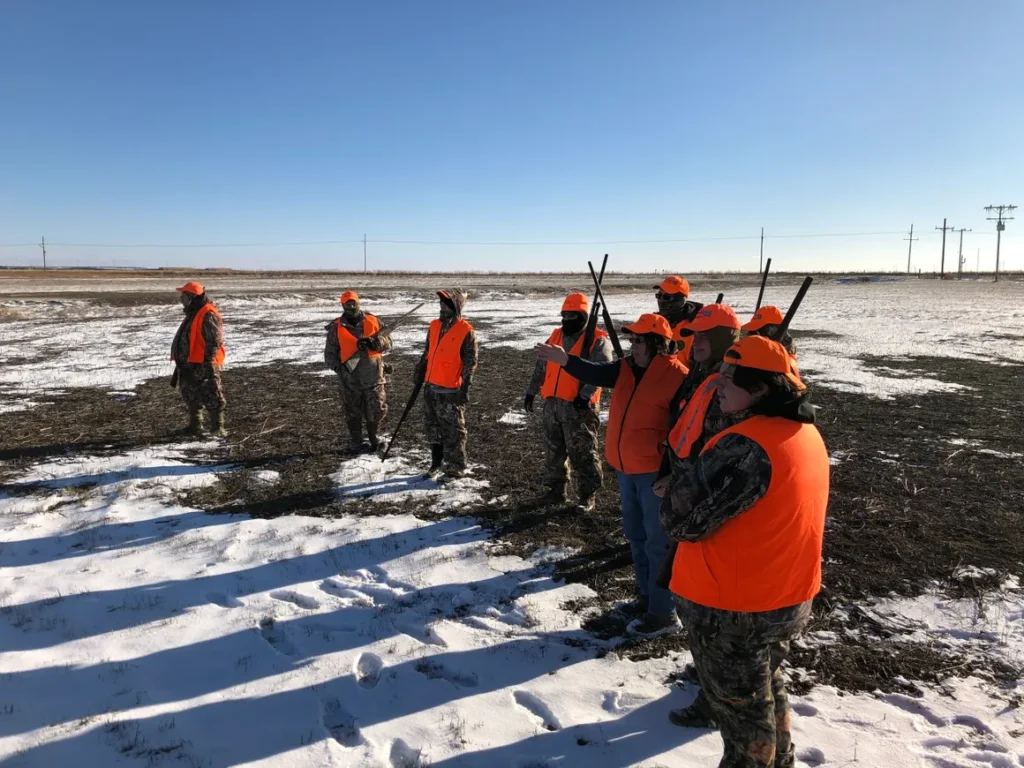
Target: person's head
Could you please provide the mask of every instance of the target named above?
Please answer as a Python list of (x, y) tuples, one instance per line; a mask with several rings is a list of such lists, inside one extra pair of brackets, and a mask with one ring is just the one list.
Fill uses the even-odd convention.
[(780, 342), (792, 356), (796, 356), (796, 347), (793, 338), (787, 331), (781, 338), (777, 338), (778, 331), (784, 320), (782, 312), (776, 306), (766, 305), (760, 308), (749, 321), (742, 326), (741, 330), (747, 334), (763, 336)]
[(205, 290), (202, 285), (194, 281), (190, 281), (181, 287), (176, 289), (180, 295), (179, 301), (186, 310), (198, 296), (205, 295)]
[(343, 312), (346, 317), (351, 318), (358, 317), (361, 312), (359, 295), (355, 292), (350, 290), (344, 292), (339, 299), (343, 307)]
[(731, 308), (723, 304), (710, 304), (703, 307), (681, 332), (693, 335), (691, 354), (693, 361), (703, 366), (709, 367), (720, 363), (725, 353), (739, 338), (741, 325), (738, 317)]
[(575, 335), (582, 331), (586, 325), (589, 315), (589, 300), (583, 293), (572, 293), (567, 296), (561, 307), (561, 322), (563, 333), (567, 335)]
[(439, 316), (444, 322), (461, 316), (462, 310), (468, 295), (460, 289), (456, 288), (449, 290), (443, 290), (437, 291), (439, 302)]
[(666, 277), (659, 285), (654, 286), (659, 313), (667, 317), (675, 317), (682, 313), (690, 292), (688, 281), (678, 276), (673, 275)]
[(634, 323), (624, 326), (623, 330), (629, 334), (631, 339), (631, 345), (630, 355), (635, 363), (642, 368), (648, 367), (658, 355), (668, 355), (669, 346), (672, 336), (672, 330), (667, 320), (663, 316), (652, 314), (644, 314)]
[(790, 399), (800, 396), (806, 388), (788, 351), (779, 343), (762, 336), (751, 335), (744, 338), (729, 348), (725, 354), (717, 383), (719, 403), (722, 412), (728, 414), (748, 409), (766, 398), (777, 398)]

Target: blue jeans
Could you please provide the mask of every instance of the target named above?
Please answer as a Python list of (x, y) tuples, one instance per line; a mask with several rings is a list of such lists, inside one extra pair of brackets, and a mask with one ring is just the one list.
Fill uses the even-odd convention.
[(671, 591), (658, 587), (655, 583), (661, 567), (670, 550), (670, 541), (662, 528), (659, 517), (661, 499), (654, 493), (653, 486), (657, 473), (637, 474), (628, 474), (617, 472), (621, 501), (624, 534), (630, 545), (637, 585), (640, 594), (648, 599), (650, 613), (663, 617), (671, 616), (676, 611)]

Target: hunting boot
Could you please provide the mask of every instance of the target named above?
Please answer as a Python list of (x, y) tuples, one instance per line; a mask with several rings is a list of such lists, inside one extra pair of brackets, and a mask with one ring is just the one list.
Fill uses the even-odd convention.
[(541, 503), (547, 505), (563, 505), (566, 501), (566, 489), (564, 483), (553, 483), (548, 486), (548, 490), (539, 498)]
[(195, 437), (202, 436), (204, 431), (203, 426), (203, 415), (201, 409), (195, 409), (189, 408), (189, 420), (187, 426), (177, 430), (176, 434)]
[(361, 421), (349, 421), (347, 424), (349, 435), (348, 445), (344, 453), (351, 456), (363, 453), (362, 426)]
[(377, 424), (368, 422), (366, 425), (367, 440), (363, 444), (363, 452), (370, 454), (376, 453), (379, 449), (380, 443), (377, 433)]
[[(670, 722), (680, 727), (693, 728), (714, 729), (718, 727), (714, 714), (708, 699), (701, 688), (692, 704), (684, 708), (671, 711), (669, 715)], [(779, 765), (778, 760), (775, 765)]]
[(213, 414), (216, 427), (211, 434), (217, 437), (226, 438), (228, 434), (225, 424), (226, 415), (224, 409), (217, 411)]
[(444, 453), (443, 444), (432, 444), (431, 449), (432, 461), (429, 469), (424, 475), (424, 479), (435, 480), (440, 476), (443, 463)]
[(583, 513), (589, 513), (594, 511), (596, 504), (596, 494), (582, 494), (576, 506), (577, 511)]

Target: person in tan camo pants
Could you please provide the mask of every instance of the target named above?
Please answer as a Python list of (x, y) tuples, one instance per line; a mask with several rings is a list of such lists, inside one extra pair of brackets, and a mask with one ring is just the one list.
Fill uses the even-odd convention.
[[(325, 365), (337, 374), (348, 435), (348, 454), (374, 453), (379, 447), (378, 428), (387, 415), (386, 381), (383, 354), (392, 349), (392, 341), (375, 316), (362, 311), (358, 294), (347, 290), (340, 298), (343, 308), (343, 314), (327, 325), (324, 357)], [(363, 439), (363, 426), (365, 422), (366, 440)]]

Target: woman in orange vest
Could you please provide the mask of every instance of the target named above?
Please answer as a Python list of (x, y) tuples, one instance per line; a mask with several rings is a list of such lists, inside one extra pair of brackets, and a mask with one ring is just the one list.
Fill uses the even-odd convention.
[[(349, 435), (348, 453), (374, 453), (379, 448), (378, 427), (387, 415), (387, 404), (383, 355), (392, 348), (390, 335), (381, 332), (381, 324), (377, 317), (361, 310), (359, 295), (353, 291), (345, 291), (340, 298), (344, 313), (327, 326), (324, 358), (326, 366), (337, 374), (341, 393), (345, 420)], [(364, 420), (367, 438), (365, 443), (362, 436)]]
[(432, 463), (425, 477), (436, 480), (443, 473), (448, 479), (462, 476), (466, 469), (466, 450), (467, 436), (465, 413), (469, 400), (469, 391), (477, 363), (477, 340), (472, 325), (462, 318), (462, 311), (468, 295), (459, 288), (448, 291), (438, 291), (440, 309), (438, 318), (429, 324), (426, 349), (415, 370), (415, 380), (423, 382), (425, 430), (431, 445)]
[(221, 379), (221, 371), (225, 358), (222, 318), (215, 304), (208, 297), (203, 286), (196, 282), (190, 282), (177, 289), (185, 315), (172, 342), (171, 358), (176, 367), (171, 380), (171, 387), (178, 387), (188, 410), (189, 422), (183, 433), (198, 436), (203, 433), (203, 409), (207, 412), (216, 426), (213, 434), (223, 437), (227, 435), (225, 424), (225, 400)]
[(671, 593), (656, 584), (658, 573), (668, 553), (669, 543), (658, 517), (659, 500), (653, 489), (670, 424), (670, 404), (685, 376), (687, 369), (669, 351), (672, 332), (667, 320), (659, 315), (644, 314), (634, 323), (623, 328), (633, 338), (630, 354), (621, 360), (607, 363), (590, 362), (569, 354), (559, 346), (541, 343), (536, 348), (539, 359), (563, 367), (568, 374), (586, 384), (613, 389), (605, 445), (606, 460), (616, 469), (621, 499), (624, 533), (630, 545), (639, 599), (627, 608), (640, 617), (628, 625), (631, 632), (650, 637), (677, 630), (678, 621)]
[[(794, 766), (787, 697), (780, 668), (792, 641), (810, 620), (812, 600), (820, 589), (822, 543), (829, 489), (829, 461), (805, 387), (783, 345), (760, 336), (748, 336), (731, 347), (726, 354), (717, 383), (720, 407), (735, 423), (709, 440), (694, 459), (686, 476), (676, 483), (662, 506), (661, 520), (670, 537), (680, 543), (672, 561), (670, 588), (678, 597), (680, 613), (688, 630), (694, 662), (707, 705), (722, 734), (725, 747), (722, 768)], [(692, 707), (671, 713), (672, 722), (686, 726), (694, 725)]]
[[(566, 503), (567, 465), (571, 466), (573, 481), (579, 498), (578, 509), (583, 512), (593, 511), (595, 497), (604, 482), (599, 447), (600, 424), (598, 410), (601, 394), (600, 388), (581, 383), (558, 365), (538, 360), (524, 396), (524, 410), (532, 412), (535, 398), (539, 393), (543, 398), (542, 424), (546, 454), (546, 470), (544, 482), (549, 490), (541, 501), (552, 504)], [(583, 293), (572, 293), (564, 300), (561, 310), (561, 326), (552, 332), (547, 343), (558, 346), (583, 359), (598, 362), (611, 362), (612, 356), (607, 333), (595, 327), (588, 338), (589, 299)]]

